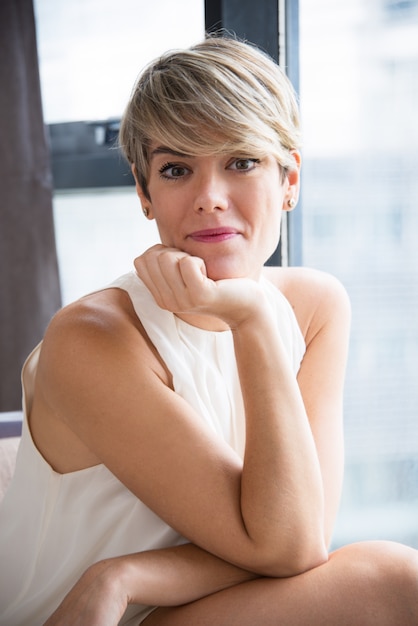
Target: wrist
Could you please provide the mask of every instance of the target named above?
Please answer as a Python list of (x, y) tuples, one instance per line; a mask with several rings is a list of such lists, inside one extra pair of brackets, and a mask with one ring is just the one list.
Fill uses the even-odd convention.
[(231, 331), (237, 335), (243, 335), (255, 333), (259, 338), (264, 332), (268, 333), (272, 331), (274, 321), (263, 293), (257, 301), (251, 304), (248, 308), (244, 308), (240, 311), (240, 315), (230, 324)]
[(266, 295), (255, 281), (249, 280), (237, 279), (229, 281), (234, 284), (234, 289), (230, 288), (230, 293), (226, 293), (229, 297), (223, 297), (223, 301), (226, 305), (224, 310), (220, 316), (228, 325), (232, 331), (240, 331), (249, 328), (256, 327), (260, 325), (271, 323), (271, 314)]

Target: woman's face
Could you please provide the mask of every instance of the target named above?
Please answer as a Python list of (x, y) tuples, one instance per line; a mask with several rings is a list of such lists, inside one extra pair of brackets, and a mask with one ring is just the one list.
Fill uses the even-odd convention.
[[(208, 276), (214, 280), (225, 278), (246, 277), (258, 278), (263, 265), (276, 248), (279, 238), (282, 209), (288, 209), (287, 201), (292, 197), (297, 200), (299, 180), (298, 167), (282, 181), (280, 167), (271, 155), (258, 160), (248, 155), (224, 155), (196, 157), (174, 152), (163, 146), (154, 145), (151, 154), (148, 187), (149, 201), (138, 187), (141, 203), (149, 209), (149, 216), (156, 219), (161, 241), (166, 246), (176, 248), (205, 261)], [(295, 163), (299, 167), (299, 155), (295, 152)]]

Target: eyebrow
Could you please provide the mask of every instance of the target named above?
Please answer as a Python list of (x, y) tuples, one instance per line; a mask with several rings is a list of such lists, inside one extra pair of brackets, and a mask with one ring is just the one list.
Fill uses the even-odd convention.
[(151, 151), (151, 158), (157, 155), (162, 154), (169, 154), (173, 156), (184, 158), (190, 158), (191, 155), (177, 151), (165, 146), (159, 146)]

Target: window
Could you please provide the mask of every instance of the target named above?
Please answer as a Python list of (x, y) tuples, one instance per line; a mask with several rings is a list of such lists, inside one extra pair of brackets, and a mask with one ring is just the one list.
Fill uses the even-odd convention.
[[(304, 135), (303, 166), (302, 263), (331, 272), (345, 284), (352, 302), (353, 320), (345, 399), (346, 475), (342, 505), (334, 540), (335, 546), (359, 539), (390, 538), (418, 546), (418, 249), (415, 240), (418, 233), (418, 176), (418, 125), (415, 118), (418, 107), (418, 0), (353, 0), (346, 4), (337, 0), (299, 0), (300, 32), (300, 93)], [(169, 47), (188, 45), (202, 37), (204, 29), (204, 1), (186, 0), (179, 2), (140, 3), (135, 0), (93, 0), (35, 0), (45, 117), (47, 122), (107, 119), (121, 115), (136, 74), (146, 62)], [(104, 284), (131, 267), (132, 258), (157, 239), (154, 226), (142, 218), (133, 188), (55, 193), (54, 208), (64, 303)]]
[[(121, 117), (136, 77), (145, 65), (168, 48), (192, 45), (204, 35), (204, 1), (183, 0), (179, 3), (162, 0), (156, 3), (133, 0), (59, 0), (34, 0), (44, 115), (46, 123), (91, 122)], [(158, 240), (156, 225), (143, 218), (134, 187), (80, 189), (73, 191), (56, 191), (54, 195), (54, 215), (63, 305), (88, 292), (102, 287), (121, 274), (132, 269), (132, 259)], [(100, 143), (102, 126), (96, 126), (95, 132)], [(64, 142), (76, 139), (64, 136)]]
[(352, 336), (345, 398), (346, 476), (342, 505), (334, 541), (337, 546), (357, 539), (380, 538), (399, 540), (418, 548), (418, 290), (418, 247), (415, 242), (418, 231), (418, 179), (418, 125), (416, 121), (418, 106), (418, 2), (356, 1), (342, 4), (337, 0), (322, 0), (316, 3), (300, 0), (300, 95), (305, 140), (303, 178), (303, 264), (331, 272), (341, 279), (350, 296), (353, 310)]

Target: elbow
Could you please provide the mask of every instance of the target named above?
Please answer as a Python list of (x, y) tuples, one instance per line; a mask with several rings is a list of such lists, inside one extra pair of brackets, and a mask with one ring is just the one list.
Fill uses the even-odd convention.
[(294, 554), (293, 558), (289, 558), (285, 566), (285, 573), (281, 576), (290, 577), (297, 576), (322, 565), (328, 561), (328, 552), (324, 542), (318, 542), (318, 544), (308, 549), (298, 551), (298, 554)]
[(297, 576), (322, 565), (328, 561), (328, 551), (324, 541), (315, 541), (312, 545), (306, 546), (290, 546), (285, 550), (276, 555), (271, 550), (269, 557), (263, 560), (263, 562), (258, 564), (256, 573), (263, 576), (275, 578), (287, 578)]

